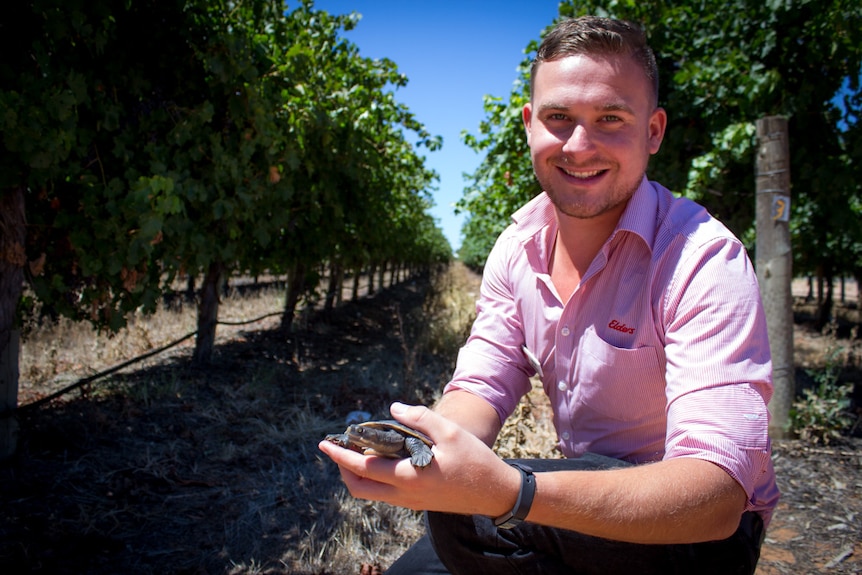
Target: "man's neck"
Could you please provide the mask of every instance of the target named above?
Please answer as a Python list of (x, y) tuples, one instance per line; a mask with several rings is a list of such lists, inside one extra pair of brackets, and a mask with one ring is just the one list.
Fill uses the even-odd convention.
[(620, 214), (610, 214), (606, 217), (579, 219), (557, 212), (558, 229), (549, 264), (549, 274), (553, 283), (564, 303), (570, 298), (604, 243), (616, 227)]

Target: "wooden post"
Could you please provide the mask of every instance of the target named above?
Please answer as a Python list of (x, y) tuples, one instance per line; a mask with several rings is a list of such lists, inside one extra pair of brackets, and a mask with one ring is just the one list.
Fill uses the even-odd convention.
[(756, 270), (767, 321), (773, 365), (774, 394), (769, 404), (771, 413), (770, 434), (774, 439), (789, 436), (790, 411), (795, 395), (795, 383), (793, 358), (792, 259), (789, 225), (790, 207), (790, 162), (787, 118), (773, 116), (759, 119), (756, 124), (759, 145), (756, 170)]

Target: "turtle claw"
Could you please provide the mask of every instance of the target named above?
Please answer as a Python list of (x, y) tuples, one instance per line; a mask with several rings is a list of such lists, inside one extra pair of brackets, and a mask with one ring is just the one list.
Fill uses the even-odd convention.
[(407, 437), (405, 440), (405, 447), (410, 454), (410, 460), (412, 465), (417, 468), (425, 468), (430, 464), (433, 458), (433, 452), (428, 445), (418, 438), (412, 437)]
[(433, 454), (429, 453), (419, 453), (412, 455), (410, 460), (412, 465), (417, 468), (424, 468), (428, 466), (431, 462), (433, 458)]

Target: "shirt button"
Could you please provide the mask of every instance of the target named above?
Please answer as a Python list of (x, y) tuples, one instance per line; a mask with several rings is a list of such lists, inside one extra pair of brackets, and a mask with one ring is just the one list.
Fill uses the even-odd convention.
[(561, 335), (565, 337), (569, 336), (570, 332), (569, 328), (567, 327), (563, 327), (561, 330)]
[(570, 434), (568, 431), (564, 431), (561, 435), (562, 439), (566, 441), (568, 441), (570, 438)]
[(559, 381), (557, 385), (558, 389), (561, 391), (566, 391), (568, 386), (567, 385), (565, 381)]

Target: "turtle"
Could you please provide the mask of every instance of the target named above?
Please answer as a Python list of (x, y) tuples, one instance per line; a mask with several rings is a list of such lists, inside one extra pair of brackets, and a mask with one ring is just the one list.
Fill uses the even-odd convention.
[(395, 420), (378, 420), (349, 425), (343, 433), (326, 435), (325, 439), (342, 447), (352, 449), (361, 453), (382, 456), (392, 458), (404, 458), (409, 457), (413, 466), (419, 468), (425, 468), (430, 464), (433, 457), (431, 447), (434, 443), (426, 435)]

